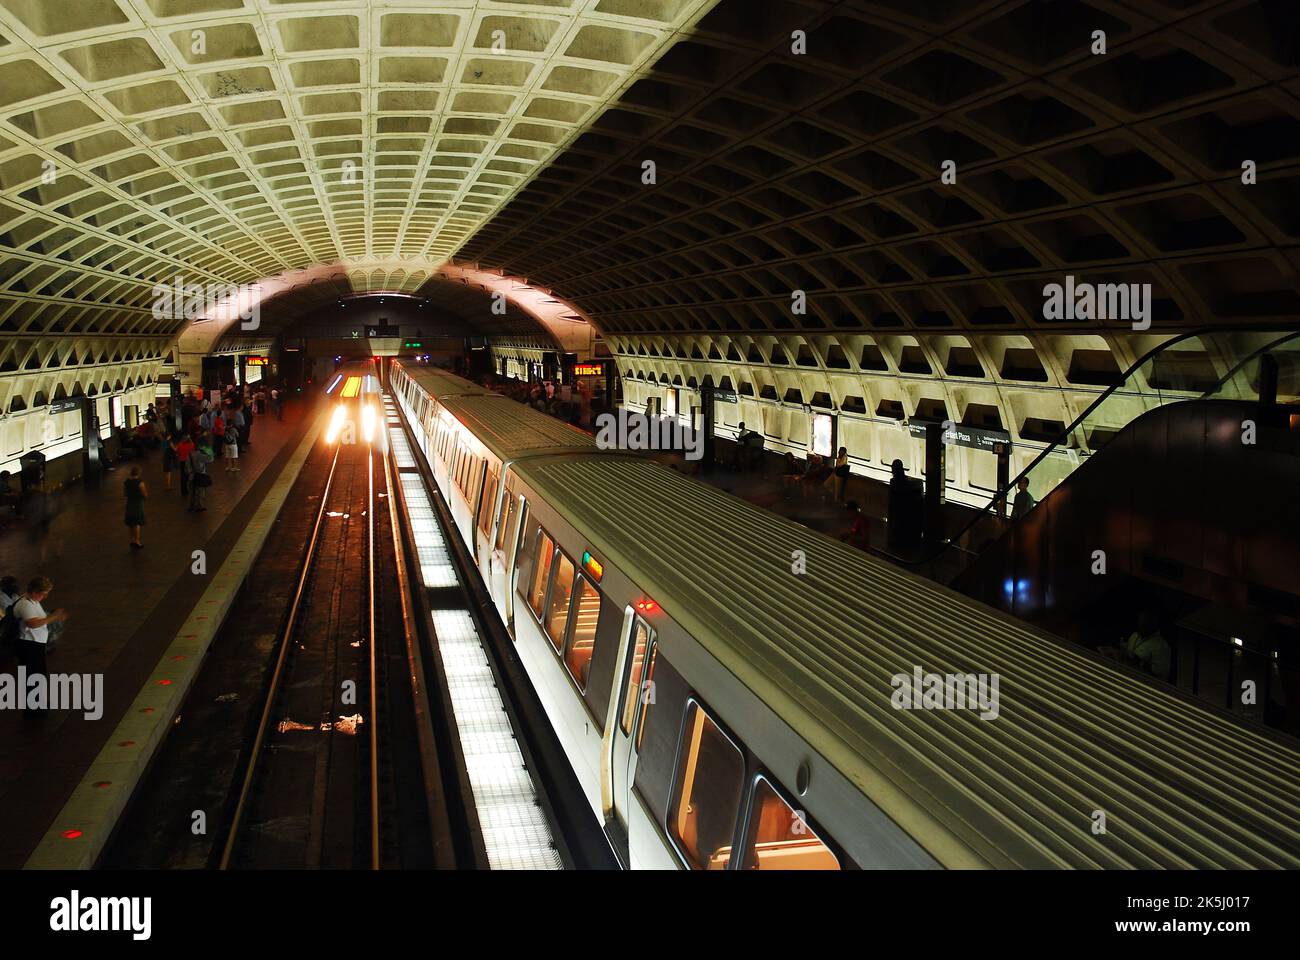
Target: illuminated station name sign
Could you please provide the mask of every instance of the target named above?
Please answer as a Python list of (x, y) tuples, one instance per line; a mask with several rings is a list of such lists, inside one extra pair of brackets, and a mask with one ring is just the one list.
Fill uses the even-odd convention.
[(573, 371), (573, 375), (577, 377), (590, 376), (605, 376), (605, 369), (604, 364), (580, 363), (574, 365)]

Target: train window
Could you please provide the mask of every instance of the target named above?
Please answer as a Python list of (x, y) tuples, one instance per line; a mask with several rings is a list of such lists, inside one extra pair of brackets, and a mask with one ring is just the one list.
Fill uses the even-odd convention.
[(766, 777), (760, 775), (756, 780), (742, 863), (745, 870), (840, 870), (838, 858), (807, 824), (803, 811), (796, 811), (781, 795)]
[(690, 865), (695, 869), (718, 870), (727, 868), (732, 858), (732, 842), (744, 782), (744, 758), (742, 752), (693, 698), (688, 702), (686, 720), (668, 816), (669, 832)]
[(545, 621), (545, 629), (557, 651), (562, 649), (567, 625), (575, 572), (574, 563), (561, 551), (550, 596), (550, 601)]
[(479, 516), (479, 528), (486, 534), (490, 534), (490, 529), (494, 506), (498, 475), (497, 470), (489, 469), (483, 489), (483, 496), (480, 503)]
[(539, 532), (539, 548), (536, 558), (528, 600), (529, 605), (535, 614), (540, 617), (554, 552), (554, 544), (550, 537), (543, 532)]
[(634, 627), (632, 662), (625, 691), (625, 701), (621, 721), (622, 733), (630, 735), (635, 714), (635, 708), (642, 686), (642, 673), (646, 652), (651, 636), (651, 631), (644, 622), (638, 619)]
[(501, 506), (500, 515), (498, 523), (495, 547), (499, 551), (505, 549), (505, 544), (509, 542), (509, 537), (513, 530), (513, 523), (517, 515), (517, 504), (511, 486), (507, 483)]
[(649, 706), (654, 702), (654, 672), (657, 650), (657, 642), (652, 638), (647, 659), (647, 664), (644, 672), (645, 678), (641, 686), (644, 692), (641, 698), (641, 704), (635, 728), (635, 746), (639, 752), (645, 733)]
[(601, 597), (593, 584), (584, 578), (579, 578), (575, 596), (572, 633), (565, 659), (566, 665), (580, 691), (585, 693), (594, 650), (601, 609)]

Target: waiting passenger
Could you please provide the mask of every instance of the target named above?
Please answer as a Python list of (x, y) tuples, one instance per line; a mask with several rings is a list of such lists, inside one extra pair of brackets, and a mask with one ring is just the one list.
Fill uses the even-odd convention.
[(43, 603), (53, 588), (52, 582), (46, 577), (36, 577), (29, 582), (27, 592), (16, 601), (11, 612), (20, 620), (18, 648), (19, 663), (26, 668), (29, 678), (38, 674), (43, 676), (47, 673), (46, 658), (55, 633), (60, 632), (69, 615), (62, 609), (57, 609), (51, 614), (44, 609)]
[(1161, 633), (1159, 627), (1159, 619), (1154, 610), (1146, 609), (1139, 614), (1137, 628), (1129, 637), (1125, 644), (1123, 652), (1129, 662), (1161, 680), (1169, 680), (1172, 660), (1172, 649)]
[(190, 453), (189, 458), (191, 493), (191, 501), (188, 509), (193, 512), (202, 512), (206, 510), (207, 493), (212, 481), (208, 471), (209, 466), (214, 460), (213, 450), (207, 437), (204, 437), (200, 444)]
[(6, 576), (0, 579), (0, 612), (7, 613), (19, 597), (21, 593), (19, 583), (16, 577)]
[(219, 408), (214, 411), (212, 419), (211, 436), (215, 459), (221, 459), (223, 455), (224, 439), (226, 428), (226, 422)]
[(846, 447), (840, 446), (832, 470), (825, 482), (826, 488), (830, 493), (835, 502), (842, 501), (850, 472), (850, 466)]
[(1038, 503), (1028, 490), (1029, 482), (1027, 477), (1021, 477), (1017, 482), (1017, 492), (1013, 501), (1011, 519), (1015, 520), (1025, 515)]
[(803, 479), (803, 469), (792, 452), (786, 452), (784, 456), (783, 470), (781, 476), (783, 487), (783, 495), (788, 496), (790, 491), (797, 488)]
[(179, 465), (177, 457), (177, 445), (174, 436), (167, 435), (163, 440), (162, 455), (162, 468), (164, 476), (165, 489), (169, 491), (173, 489), (173, 474), (177, 469)]
[(12, 480), (12, 474), (8, 471), (0, 471), (0, 505), (9, 508), (11, 512), (16, 512), (22, 496), (19, 491), (15, 489)]
[(139, 466), (132, 466), (128, 477), (123, 481), (123, 489), (125, 500), (125, 523), (131, 532), (130, 548), (135, 549), (142, 549), (142, 528), (145, 523), (144, 502), (148, 495), (147, 488), (142, 478)]
[(891, 465), (891, 478), (889, 486), (887, 540), (890, 549), (896, 551), (910, 551), (918, 548), (921, 538), (923, 507), (923, 488), (920, 480), (908, 477), (901, 459), (895, 459)]
[(228, 473), (240, 473), (239, 458), (240, 449), (239, 445), (240, 433), (237, 427), (232, 425), (227, 427), (225, 434), (225, 457), (227, 462), (225, 469)]
[(190, 460), (192, 454), (196, 448), (195, 440), (187, 433), (182, 435), (176, 446), (176, 455), (180, 473), (180, 492), (183, 497), (189, 497), (192, 483), (191, 475)]

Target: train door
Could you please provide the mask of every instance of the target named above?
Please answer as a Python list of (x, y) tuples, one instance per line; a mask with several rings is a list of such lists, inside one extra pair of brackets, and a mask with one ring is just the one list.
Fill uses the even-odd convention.
[(511, 572), (514, 566), (518, 540), (518, 523), (523, 507), (523, 497), (515, 495), (513, 479), (507, 478), (491, 556), (489, 588), (498, 605), (503, 620), (513, 637), (513, 579)]
[(624, 641), (620, 648), (621, 680), (617, 696), (611, 699), (609, 719), (607, 723), (606, 740), (609, 744), (606, 778), (609, 793), (603, 797), (606, 828), (615, 849), (625, 866), (629, 865), (628, 827), (632, 785), (646, 708), (653, 700), (653, 668), (655, 637), (653, 629), (629, 607), (625, 611)]
[(499, 466), (493, 461), (487, 460), (484, 467), (484, 478), (477, 513), (478, 523), (477, 543), (478, 547), (475, 556), (475, 563), (484, 582), (491, 586), (490, 569), (494, 543), (492, 536), (494, 521), (498, 515), (497, 506), (500, 476)]

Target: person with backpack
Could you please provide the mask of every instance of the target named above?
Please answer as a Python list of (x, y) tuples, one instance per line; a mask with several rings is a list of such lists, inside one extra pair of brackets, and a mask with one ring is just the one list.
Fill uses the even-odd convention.
[(226, 472), (231, 473), (240, 472), (239, 459), (239, 428), (232, 424), (226, 428), (225, 437)]
[(207, 491), (213, 482), (207, 468), (215, 459), (208, 437), (204, 437), (189, 457), (191, 477), (191, 501), (188, 509), (192, 512), (201, 512), (206, 510)]
[(176, 446), (176, 455), (180, 470), (180, 490), (182, 497), (189, 498), (191, 485), (190, 457), (196, 447), (196, 443), (189, 434), (183, 434)]

